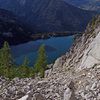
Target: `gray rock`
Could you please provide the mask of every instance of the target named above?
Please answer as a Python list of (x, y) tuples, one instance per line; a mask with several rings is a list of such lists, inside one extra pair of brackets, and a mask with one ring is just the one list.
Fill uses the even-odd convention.
[(64, 100), (71, 100), (72, 92), (70, 88), (67, 88), (67, 89), (64, 94)]
[(35, 98), (35, 100), (46, 100), (46, 99), (42, 94), (38, 93), (36, 93), (33, 98)]
[(92, 85), (91, 90), (94, 90), (96, 88), (97, 84), (94, 82)]
[(62, 56), (56, 60), (53, 66), (53, 69), (63, 66), (63, 65), (66, 61), (66, 56), (64, 56), (66, 55)]
[(49, 69), (52, 69), (53, 65), (54, 64), (51, 64), (47, 65), (48, 70)]
[(45, 77), (47, 77), (51, 74), (52, 70), (53, 69), (49, 69), (45, 71)]
[(100, 93), (98, 93), (97, 99), (100, 100)]
[(28, 99), (28, 95), (25, 95), (25, 96), (17, 100), (27, 100)]

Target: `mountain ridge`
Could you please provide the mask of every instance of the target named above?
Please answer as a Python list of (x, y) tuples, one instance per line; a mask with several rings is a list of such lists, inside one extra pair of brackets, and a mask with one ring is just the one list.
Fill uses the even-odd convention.
[(6, 9), (10, 10), (18, 16), (25, 22), (29, 24), (31, 28), (32, 28), (37, 32), (56, 32), (61, 31), (59, 32), (66, 31), (83, 31), (85, 28), (87, 24), (91, 18), (91, 17), (94, 13), (95, 12), (90, 12), (82, 10), (72, 6), (72, 5), (67, 4), (65, 1), (61, 0), (30, 0), (31, 1), (26, 0), (22, 2), (23, 1), (14, 0), (16, 1), (12, 0), (8, 1), (9, 0), (0, 0), (0, 7)]
[(100, 13), (99, 9), (100, 11), (100, 0), (82, 0), (84, 1), (80, 0), (76, 0), (78, 1), (73, 0), (69, 1), (71, 0), (64, 0), (67, 2), (73, 5), (86, 10), (98, 11)]
[(32, 34), (32, 31), (27, 27), (26, 27), (24, 23), (23, 23), (19, 20), (18, 19), (13, 13), (9, 11), (4, 9), (0, 9), (0, 48), (1, 46), (4, 42), (5, 41), (7, 41), (11, 44), (17, 44), (23, 42), (28, 41), (32, 38), (28, 35), (30, 35)]

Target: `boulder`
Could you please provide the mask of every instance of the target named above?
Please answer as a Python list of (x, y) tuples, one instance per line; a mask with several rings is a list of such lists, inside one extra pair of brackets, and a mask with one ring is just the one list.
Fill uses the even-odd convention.
[(17, 100), (27, 100), (28, 99), (28, 95), (25, 95), (25, 96)]
[(67, 88), (64, 94), (64, 100), (71, 100), (72, 92), (70, 88)]
[(36, 93), (33, 98), (35, 98), (35, 100), (46, 100), (46, 99), (42, 94), (38, 93)]

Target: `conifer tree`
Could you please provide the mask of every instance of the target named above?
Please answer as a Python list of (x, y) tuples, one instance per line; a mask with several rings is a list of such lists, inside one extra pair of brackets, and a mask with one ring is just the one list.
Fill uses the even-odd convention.
[(2, 54), (2, 49), (0, 49), (0, 76), (4, 76), (3, 69), (4, 71), (2, 60), (2, 56), (3, 52)]
[(13, 59), (11, 54), (11, 50), (9, 46), (8, 42), (4, 42), (3, 48), (1, 50), (1, 55), (0, 59), (1, 57), (0, 61), (1, 59), (1, 64), (3, 72), (3, 74), (6, 76), (7, 73), (7, 77), (11, 80), (11, 73), (10, 69), (11, 69), (13, 63)]
[(22, 74), (23, 72), (23, 77), (29, 77), (30, 71), (29, 73), (29, 68), (28, 63), (29, 65), (28, 60), (28, 58), (26, 56), (24, 59), (24, 62), (22, 66), (23, 67), (23, 71)]
[(95, 16), (93, 14), (92, 19), (92, 28), (94, 26), (95, 22)]
[(42, 44), (39, 49), (38, 52), (38, 57), (34, 66), (34, 70), (36, 74), (39, 73), (40, 73), (40, 77), (43, 78), (44, 77), (44, 73), (46, 69), (47, 65), (47, 61), (46, 58), (47, 58), (45, 49), (45, 45), (43, 44)]

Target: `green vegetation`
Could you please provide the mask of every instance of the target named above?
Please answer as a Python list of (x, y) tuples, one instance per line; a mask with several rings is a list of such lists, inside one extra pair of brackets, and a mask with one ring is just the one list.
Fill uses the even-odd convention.
[(100, 63), (96, 64), (98, 63), (94, 64), (92, 67), (94, 70), (95, 67), (100, 65)]
[(86, 32), (85, 33), (86, 35), (89, 34), (89, 30), (90, 29), (86, 28)]
[(38, 53), (38, 57), (34, 66), (34, 70), (36, 74), (39, 73), (40, 73), (40, 77), (43, 78), (44, 77), (44, 73), (47, 67), (47, 62), (46, 57), (47, 59), (45, 48), (44, 50), (45, 45), (43, 45), (45, 44), (41, 45), (40, 49), (38, 51), (39, 55)]
[(3, 76), (9, 78), (9, 80), (10, 80), (16, 77), (24, 78), (29, 77), (33, 77), (39, 74), (40, 72), (40, 77), (42, 78), (44, 77), (44, 73), (47, 67), (47, 62), (46, 58), (47, 58), (45, 49), (45, 45), (44, 44), (40, 46), (40, 49), (38, 51), (39, 55), (38, 53), (38, 57), (34, 66), (35, 67), (29, 67), (29, 64), (28, 59), (26, 56), (23, 63), (21, 66), (14, 65), (13, 60), (13, 59), (9, 45), (6, 41), (4, 44), (4, 45), (0, 50), (0, 76)]
[(3, 47), (0, 51), (1, 52), (0, 55), (1, 55), (0, 58), (0, 67), (1, 65), (0, 69), (1, 75), (5, 76), (9, 78), (11, 81), (11, 70), (10, 72), (13, 62), (13, 58), (12, 57), (10, 48), (8, 43), (6, 42), (5, 42)]
[(95, 18), (93, 14), (92, 19), (92, 27), (95, 23)]
[(28, 58), (26, 56), (24, 59), (24, 62), (22, 66), (23, 76), (24, 77), (29, 77), (30, 71), (29, 73), (29, 68), (28, 63), (29, 65), (28, 60)]
[[(91, 25), (91, 30), (93, 30), (96, 24), (96, 19), (94, 15), (92, 16)], [(89, 30), (87, 26), (85, 33), (86, 35), (89, 34), (90, 30), (90, 28)]]
[(94, 33), (93, 36), (94, 39), (96, 37), (96, 33)]
[(91, 24), (92, 29), (94, 29), (95, 23), (95, 16), (93, 14), (92, 19), (92, 24), (91, 22), (92, 26)]

